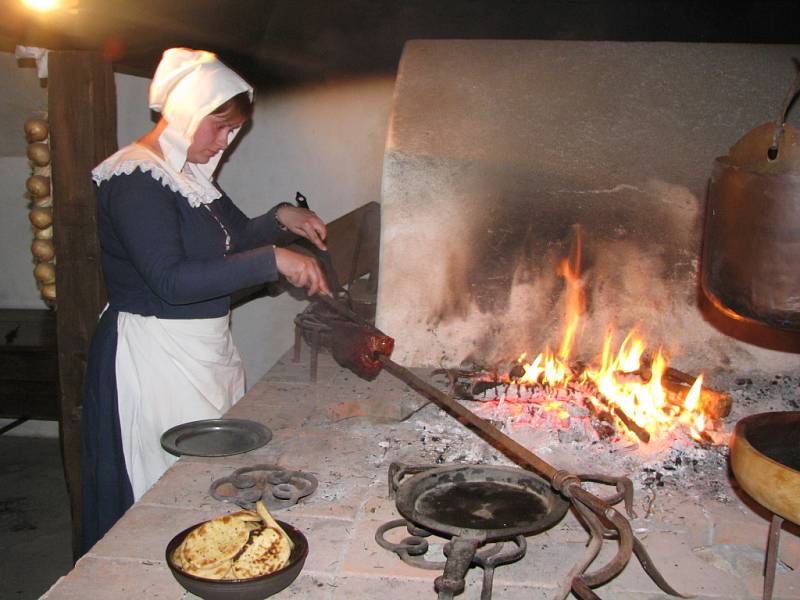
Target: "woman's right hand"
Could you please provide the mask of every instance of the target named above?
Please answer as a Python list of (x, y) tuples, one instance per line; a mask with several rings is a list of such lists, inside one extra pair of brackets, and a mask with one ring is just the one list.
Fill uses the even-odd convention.
[(293, 286), (307, 288), (310, 297), (320, 292), (330, 296), (331, 292), (327, 282), (318, 262), (313, 258), (304, 254), (276, 246), (274, 249), (277, 269)]

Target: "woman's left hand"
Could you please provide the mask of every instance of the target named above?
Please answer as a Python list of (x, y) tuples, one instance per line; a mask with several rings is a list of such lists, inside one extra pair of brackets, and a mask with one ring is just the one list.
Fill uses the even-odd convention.
[(325, 251), (327, 248), (324, 242), (327, 235), (327, 228), (325, 224), (314, 212), (307, 209), (296, 207), (289, 205), (283, 205), (276, 211), (276, 217), (279, 222), (290, 231), (307, 239), (313, 243), (321, 250)]

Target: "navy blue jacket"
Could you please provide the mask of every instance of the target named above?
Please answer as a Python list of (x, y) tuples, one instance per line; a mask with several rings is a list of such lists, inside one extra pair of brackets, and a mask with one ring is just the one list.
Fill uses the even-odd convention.
[[(149, 174), (137, 169), (128, 175), (117, 175), (101, 183), (98, 189), (98, 224), (102, 266), (110, 306), (117, 311), (174, 319), (220, 317), (228, 313), (230, 305), (229, 295), (240, 289), (276, 280), (278, 276), (272, 243), (282, 245), (296, 239), (295, 235), (283, 229), (275, 218), (276, 207), (260, 217), (248, 219), (225, 194), (207, 206), (191, 207), (186, 198), (168, 188)], [(230, 251), (225, 250), (226, 236), (220, 221), (230, 236)]]

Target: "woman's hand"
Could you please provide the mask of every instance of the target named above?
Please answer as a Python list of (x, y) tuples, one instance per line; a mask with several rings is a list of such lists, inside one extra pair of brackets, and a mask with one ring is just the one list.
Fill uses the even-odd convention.
[(330, 296), (331, 292), (324, 275), (318, 263), (314, 258), (298, 252), (279, 247), (274, 248), (277, 269), (293, 286), (307, 288), (310, 297), (320, 292)]
[(327, 235), (327, 228), (325, 224), (314, 212), (307, 209), (296, 207), (289, 205), (283, 205), (276, 211), (276, 217), (279, 222), (290, 231), (307, 239), (313, 243), (321, 250), (325, 251), (327, 248), (324, 242)]

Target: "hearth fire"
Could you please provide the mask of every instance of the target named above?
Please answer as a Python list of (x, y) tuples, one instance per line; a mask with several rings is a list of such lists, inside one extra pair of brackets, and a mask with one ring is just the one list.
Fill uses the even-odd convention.
[(566, 285), (563, 335), (557, 350), (548, 348), (532, 357), (524, 353), (509, 364), (489, 367), (472, 365), (470, 369), (442, 370), (450, 379), (451, 393), (457, 397), (483, 401), (478, 413), (491, 420), (509, 422), (512, 427), (549, 427), (559, 432), (559, 436), (573, 441), (578, 439), (618, 441), (624, 439), (644, 443), (670, 436), (688, 436), (702, 444), (715, 445), (726, 441), (722, 419), (730, 410), (730, 397), (703, 387), (703, 373), (693, 377), (670, 367), (667, 353), (661, 348), (650, 351), (643, 335), (636, 328), (622, 337), (610, 327), (596, 359), (585, 364), (573, 359), (573, 352), (578, 342), (581, 316), (585, 306), (584, 290), (586, 283), (581, 277), (581, 236), (578, 228), (575, 247), (571, 257), (563, 259), (558, 270)]

